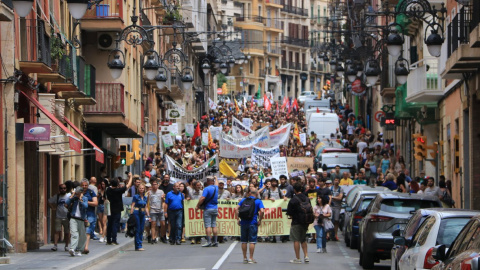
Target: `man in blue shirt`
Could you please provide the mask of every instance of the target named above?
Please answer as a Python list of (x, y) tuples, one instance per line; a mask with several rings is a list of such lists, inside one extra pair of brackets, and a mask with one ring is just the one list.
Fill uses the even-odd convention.
[[(216, 225), (216, 218), (218, 215), (218, 178), (209, 176), (206, 181), (204, 189), (202, 195), (199, 200), (196, 207), (197, 212), (204, 205), (204, 223), (206, 234), (207, 243), (201, 246), (203, 247), (218, 247), (217, 236), (218, 233)], [(211, 236), (213, 231), (213, 243)]]
[(183, 210), (183, 205), (184, 195), (180, 192), (179, 188), (179, 184), (178, 182), (173, 185), (173, 190), (169, 192), (166, 196), (164, 207), (164, 212), (165, 218), (168, 218), (171, 227), (170, 240), (170, 245), (181, 245), (182, 226)]
[(83, 179), (81, 185), (83, 189), (83, 196), (87, 198), (88, 198), (88, 207), (86, 212), (87, 218), (89, 225), (86, 229), (86, 238), (85, 247), (82, 253), (84, 254), (88, 254), (89, 252), (89, 242), (92, 234), (93, 236), (95, 231), (96, 214), (95, 207), (98, 205), (97, 196), (93, 190), (89, 189), (89, 182), (87, 179)]
[[(253, 258), (255, 247), (256, 241), (257, 243), (258, 226), (260, 226), (264, 215), (264, 206), (262, 200), (256, 199), (258, 195), (258, 192), (256, 188), (251, 188), (247, 194), (249, 199), (255, 199), (255, 213), (252, 220), (240, 220), (239, 215), (239, 209), (242, 205), (246, 199), (242, 199), (236, 209), (237, 217), (238, 222), (241, 227), (241, 236), (242, 250), (244, 259), (244, 263), (249, 263), (251, 264), (256, 262)], [(250, 243), (249, 247), (250, 253), (250, 257), (251, 258), (247, 259), (247, 243)]]

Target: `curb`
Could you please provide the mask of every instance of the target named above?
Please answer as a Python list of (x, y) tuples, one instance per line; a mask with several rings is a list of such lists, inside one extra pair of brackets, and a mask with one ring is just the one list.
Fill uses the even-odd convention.
[(124, 251), (126, 250), (134, 247), (134, 240), (130, 240), (117, 246), (111, 250), (110, 250), (105, 253), (98, 254), (94, 257), (84, 256), (88, 259), (84, 261), (71, 266), (65, 269), (73, 270), (84, 269), (88, 268), (117, 255), (120, 251)]

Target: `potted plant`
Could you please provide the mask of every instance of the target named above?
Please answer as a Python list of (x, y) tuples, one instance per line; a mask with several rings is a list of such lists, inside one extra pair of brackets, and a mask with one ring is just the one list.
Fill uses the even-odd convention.
[(179, 11), (180, 6), (175, 6), (172, 11), (166, 13), (164, 18), (163, 19), (163, 24), (168, 25), (174, 24), (172, 23), (175, 21), (181, 21), (182, 19), (182, 17)]
[(59, 63), (66, 53), (66, 50), (61, 38), (58, 33), (52, 33), (52, 37), (50, 41), (50, 53), (52, 61), (52, 70), (54, 71), (58, 71), (59, 65)]

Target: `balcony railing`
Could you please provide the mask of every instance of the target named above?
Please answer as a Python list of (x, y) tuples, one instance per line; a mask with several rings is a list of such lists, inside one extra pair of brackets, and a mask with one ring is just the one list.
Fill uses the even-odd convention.
[(95, 97), (97, 103), (94, 105), (90, 105), (84, 106), (84, 114), (125, 114), (124, 88), (123, 84), (119, 83), (102, 83), (96, 82)]
[(430, 102), (435, 101), (439, 99), (439, 97), (443, 95), (442, 80), (439, 70), (439, 59), (433, 57), (429, 57), (421, 60), (415, 63), (411, 64), (410, 68), (411, 70), (407, 80), (407, 96), (406, 98), (408, 102)]
[(282, 5), (281, 0), (265, 0), (265, 3), (269, 4), (268, 3), (274, 4), (281, 5)]
[(281, 22), (277, 19), (273, 18), (275, 19), (267, 18), (266, 21), (266, 26), (270, 28), (273, 28), (282, 30)]
[(45, 64), (46, 66), (51, 67), (52, 60), (50, 50), (50, 38), (46, 32), (45, 21), (38, 19), (25, 19), (25, 33), (21, 33), (24, 35), (26, 44), (20, 49), (21, 53), (20, 57), (20, 61), (29, 62), (40, 62)]
[(235, 18), (236, 22), (243, 22), (247, 19), (246, 18), (242, 16), (238, 16), (236, 17)]
[(282, 68), (287, 69), (288, 69), (289, 64), (288, 61), (284, 60), (282, 60)]
[(301, 70), (302, 66), (300, 62), (299, 64), (297, 61), (295, 68), (297, 70)]
[(265, 18), (261, 16), (256, 16), (254, 19), (255, 22), (262, 23), (263, 25)]
[(289, 62), (289, 69), (295, 69), (296, 63), (294, 62)]
[(83, 18), (85, 19), (100, 18), (123, 18), (123, 0), (104, 0), (97, 6), (95, 6), (88, 10), (87, 11)]
[(308, 71), (308, 64), (303, 64), (302, 67), (303, 72), (304, 71)]
[[(464, 6), (460, 10), (447, 27), (447, 57), (450, 57), (452, 53), (456, 51), (461, 44), (467, 44), (469, 41), (470, 27), (472, 19), (472, 14), (468, 8)], [(474, 15), (478, 17), (478, 14)]]
[(294, 38), (285, 36), (283, 40), (282, 39), (282, 43), (284, 43), (292, 45), (305, 47), (309, 47), (308, 40), (298, 38)]
[(78, 90), (83, 93), (87, 96), (90, 97), (95, 98), (96, 80), (96, 70), (94, 66), (85, 63), (85, 61), (82, 57), (78, 56), (77, 55), (78, 86)]
[(266, 77), (266, 73), (265, 70), (260, 70), (259, 75), (259, 77), (265, 78)]

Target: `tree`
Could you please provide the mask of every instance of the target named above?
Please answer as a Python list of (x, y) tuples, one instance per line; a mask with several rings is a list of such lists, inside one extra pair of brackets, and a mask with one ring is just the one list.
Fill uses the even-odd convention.
[(223, 84), (227, 82), (227, 80), (224, 74), (220, 73), (218, 73), (217, 76), (217, 88), (222, 88)]

